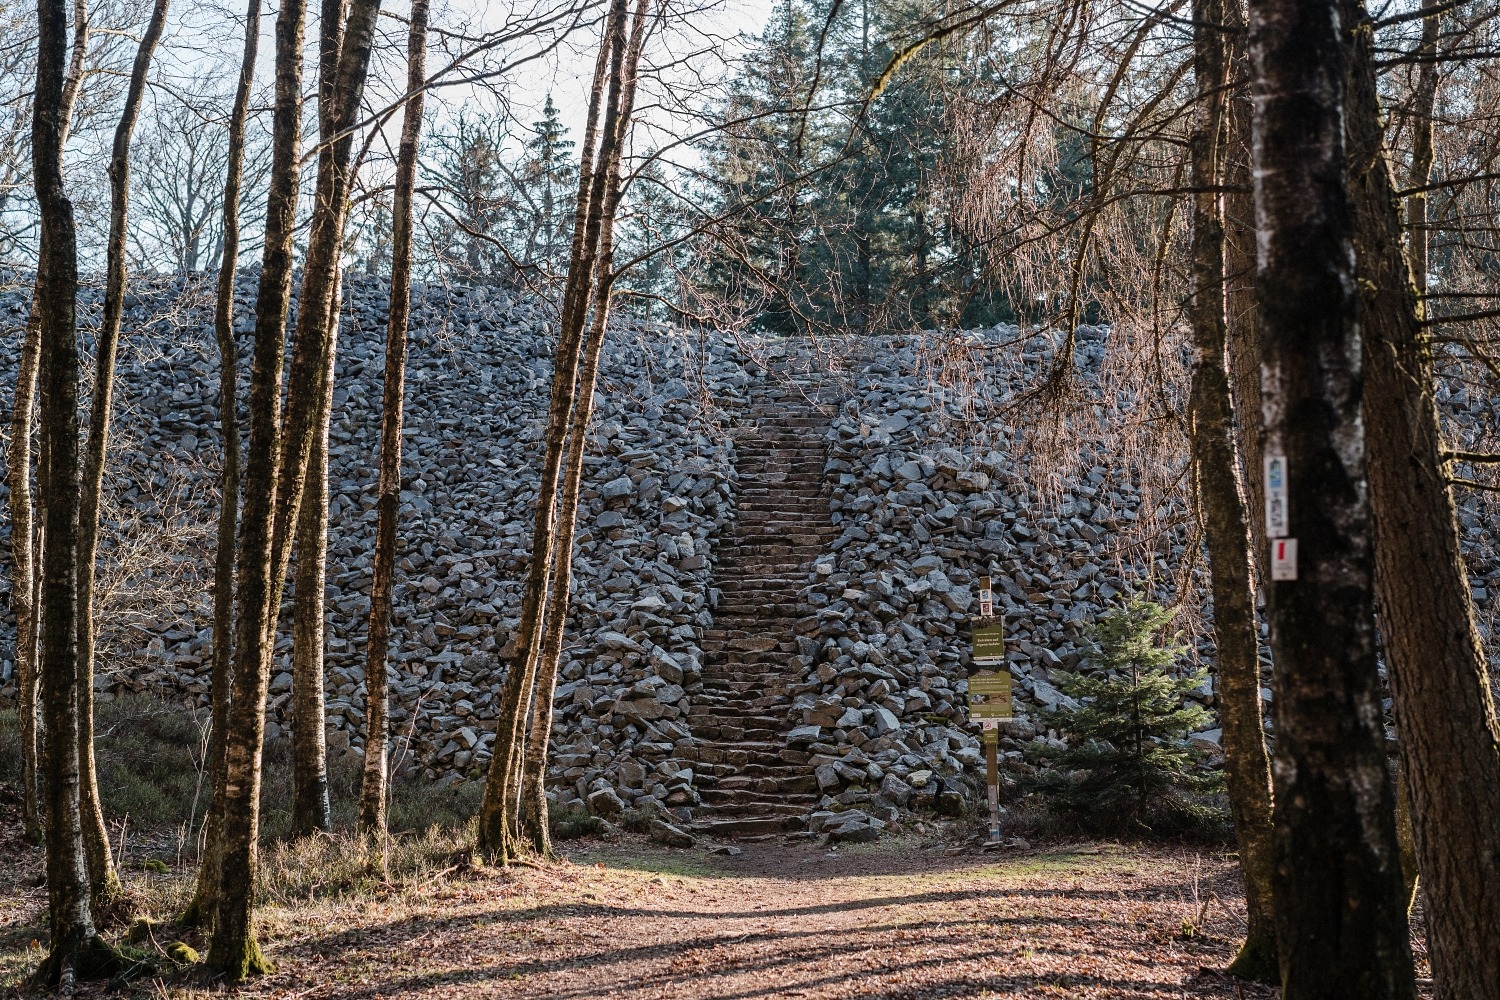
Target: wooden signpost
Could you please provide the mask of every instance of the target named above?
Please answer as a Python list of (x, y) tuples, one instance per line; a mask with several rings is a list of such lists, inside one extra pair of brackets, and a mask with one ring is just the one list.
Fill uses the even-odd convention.
[(990, 840), (992, 844), (1000, 842), (998, 756), (999, 720), (1012, 718), (1012, 680), (1006, 660), (1003, 616), (995, 616), (990, 576), (983, 576), (980, 583), (980, 615), (971, 628), (972, 662), (981, 672), (968, 678), (969, 719), (979, 721), (986, 758), (988, 801), (990, 809)]

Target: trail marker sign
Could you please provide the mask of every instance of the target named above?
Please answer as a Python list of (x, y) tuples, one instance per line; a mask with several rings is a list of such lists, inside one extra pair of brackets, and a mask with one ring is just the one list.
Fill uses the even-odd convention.
[(1003, 625), (972, 628), (972, 658), (975, 664), (980, 666), (1004, 664), (1005, 660), (1005, 649)]
[(994, 609), (993, 590), (991, 584), (991, 577), (984, 576), (980, 578), (980, 588), (978, 593), (979, 607), (979, 614), (981, 618), (989, 618), (994, 616)]
[(1271, 539), (1285, 538), (1289, 533), (1288, 486), (1288, 468), (1286, 456), (1277, 454), (1268, 454), (1264, 456), (1265, 510), (1266, 536)]
[(1273, 581), (1297, 581), (1297, 538), (1283, 538), (1271, 539), (1272, 557), (1272, 568), (1271, 577)]

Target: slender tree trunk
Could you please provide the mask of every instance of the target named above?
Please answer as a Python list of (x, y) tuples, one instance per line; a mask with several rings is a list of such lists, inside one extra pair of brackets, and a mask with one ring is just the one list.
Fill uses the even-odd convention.
[(378, 507), (365, 674), (367, 691), (365, 755), (361, 797), (360, 827), (383, 834), (387, 826), (388, 774), (388, 664), (401, 486), (404, 389), (408, 345), (413, 225), (413, 200), (423, 111), (429, 0), (413, 0), (407, 44), (407, 91), (411, 96), (404, 107), (394, 186), (392, 264), (384, 377)]
[[(316, 397), (302, 498), (294, 516), (296, 553), (293, 622), (293, 681), (292, 834), (297, 836), (331, 828), (326, 753), (325, 667), (327, 492), (327, 428), (330, 411), (341, 280), (339, 254), (342, 243), (341, 235), (330, 253), (310, 254), (304, 268), (303, 293), (299, 303), (299, 338), (305, 328), (330, 345), (319, 361), (319, 382), (308, 390)], [(330, 143), (339, 127), (337, 80), (347, 9), (346, 0), (322, 0), (320, 21), (318, 107), (319, 128), (318, 195), (321, 200), (332, 190), (335, 153)], [(327, 298), (309, 303), (308, 286), (316, 277)], [(311, 310), (319, 310), (314, 324)]]
[[(1256, 262), (1255, 211), (1251, 185), (1251, 100), (1248, 86), (1242, 83), (1229, 92), (1226, 113), (1224, 225), (1224, 259), (1228, 365), (1237, 421), (1237, 440), (1248, 511), (1263, 511), (1261, 426), (1258, 417), (1261, 411), (1259, 344), (1254, 283)], [(1228, 49), (1227, 78), (1235, 82), (1249, 76), (1244, 0), (1226, 0), (1223, 6)], [(1248, 520), (1253, 542), (1251, 568), (1255, 574), (1261, 554), (1267, 551), (1263, 519), (1255, 513)]]
[[(332, 829), (327, 772), (325, 674), (326, 589), (327, 536), (329, 509), (328, 476), (328, 430), (332, 401), (334, 356), (329, 354), (323, 380), (323, 394), (309, 464), (306, 494), (299, 510), (296, 532), (297, 555), (294, 592), (293, 655), (293, 767), (292, 836), (299, 836)], [(341, 274), (335, 274), (328, 322), (336, 328), (341, 296)], [(333, 268), (340, 270), (336, 254)]]
[(126, 283), (126, 229), (129, 206), (129, 153), (153, 53), (162, 33), (168, 9), (168, 0), (156, 0), (150, 20), (137, 48), (123, 108), (114, 136), (108, 172), (111, 189), (111, 207), (107, 251), (107, 274), (102, 320), (96, 347), (95, 378), (83, 472), (78, 535), (78, 677), (80, 804), (93, 905), (97, 914), (122, 892), (113, 863), (98, 791), (93, 741), (93, 690), (95, 647), (93, 594), (100, 508), (111, 418), (115, 370)]
[(16, 626), (15, 656), (19, 693), (18, 711), (22, 741), (24, 821), (28, 836), (40, 842), (43, 828), (39, 768), (37, 624), (35, 556), (35, 512), (31, 481), (32, 430), (35, 419), (36, 389), (40, 351), (40, 304), (34, 295), (32, 311), (26, 325), (17, 378), (7, 470), (12, 526), (12, 605)]
[[(213, 656), (211, 668), (211, 728), (206, 765), (212, 774), (213, 802), (221, 798), (224, 779), (224, 743), (229, 724), (233, 654), (235, 551), (238, 530), (241, 446), (238, 413), (238, 355), (234, 329), (235, 283), (239, 245), (239, 200), (243, 178), (244, 138), (257, 57), (261, 17), (261, 0), (249, 0), (242, 62), (230, 118), (225, 183), (222, 204), (223, 237), (215, 303), (215, 334), (220, 357), (220, 420), (223, 458), (216, 540), (213, 621)], [(205, 849), (194, 895), (182, 920), (195, 925), (209, 919), (215, 910), (214, 895), (219, 882), (222, 832), (221, 813), (210, 807), (205, 834)]]
[(597, 245), (597, 212), (604, 176), (595, 169), (595, 150), (600, 130), (600, 116), (607, 103), (612, 112), (618, 98), (618, 67), (624, 53), (626, 0), (612, 0), (596, 65), (580, 160), (580, 174), (569, 273), (563, 297), (546, 436), (543, 443), (543, 465), (535, 511), (532, 550), (517, 640), (517, 655), (501, 687), (494, 747), (478, 821), (478, 848), (488, 859), (503, 863), (519, 853), (520, 764), (524, 749), (525, 726), (538, 665), (547, 592), (555, 547), (555, 512), (558, 482), (564, 454), (567, 420), (573, 402), (594, 249)]
[(1430, 342), (1422, 331), (1416, 281), (1401, 245), (1401, 210), (1384, 144), (1377, 94), (1372, 22), (1359, 0), (1343, 0), (1342, 9), (1353, 43), (1346, 119), (1365, 343), (1366, 389), (1364, 397), (1381, 630), (1411, 807), (1419, 867), (1425, 889), (1428, 940), (1438, 997), (1455, 999), (1500, 996), (1500, 738), (1485, 655), (1475, 624), (1452, 492), (1446, 479)]
[[(31, 312), (25, 329), (13, 410), (12, 439), (7, 469), (12, 517), (13, 605), (16, 621), (16, 660), (20, 701), (19, 709), (23, 746), (24, 820), (28, 834), (40, 840), (43, 832), (42, 782), (39, 758), (45, 733), (40, 717), (42, 690), (39, 652), (42, 539), (37, 520), (31, 480), (32, 433), (37, 415), (36, 391), (41, 353), (41, 278), (39, 266)], [(72, 50), (58, 103), (56, 144), (60, 161), (70, 127), (72, 111), (82, 84), (89, 38), (89, 19), (85, 0), (75, 0)], [(66, 22), (61, 26), (65, 44)]]
[(1210, 560), (1218, 682), (1217, 696), (1225, 753), (1225, 772), (1246, 894), (1248, 923), (1246, 940), (1229, 968), (1236, 976), (1263, 982), (1277, 982), (1279, 973), (1272, 905), (1271, 774), (1264, 736), (1258, 660), (1258, 639), (1246, 507), (1241, 485), (1226, 353), (1227, 331), (1224, 262), (1223, 201), (1215, 189), (1222, 181), (1228, 71), (1223, 0), (1194, 0), (1193, 13), (1197, 101), (1191, 147), (1194, 195), (1192, 235), (1193, 295), (1189, 308), (1195, 353), (1189, 409), (1197, 493)]
[(66, 13), (61, 0), (37, 0), (37, 62), (32, 125), (33, 182), (42, 222), (36, 297), (40, 348), (40, 418), (44, 459), (40, 467), (43, 530), (47, 543), (40, 562), (42, 619), (38, 653), (46, 728), (46, 859), (50, 930), (49, 951), (33, 978), (34, 985), (71, 991), (74, 979), (112, 973), (116, 956), (97, 935), (92, 917), (79, 796), (77, 619), (78, 613), (79, 422), (78, 405), (79, 352), (76, 327), (77, 253), (73, 209), (64, 189), (62, 169)]
[[(1433, 113), (1437, 86), (1437, 45), (1441, 18), (1435, 4), (1429, 0), (1423, 7), (1430, 12), (1424, 16), (1422, 39), (1418, 54), (1422, 61), (1418, 73), (1418, 83), (1412, 99), (1413, 144), (1408, 186), (1419, 190), (1430, 182), (1434, 157)], [(1419, 298), (1426, 300), (1429, 267), (1428, 252), (1428, 192), (1417, 190), (1405, 199), (1408, 254)], [(1402, 852), (1403, 879), (1409, 913), (1414, 904), (1419, 877), (1410, 784), (1407, 770), (1403, 767), (1397, 779), (1397, 823)], [(1379, 526), (1377, 522), (1377, 574), (1380, 566), (1379, 541)]]
[(620, 82), (618, 98), (606, 120), (606, 129), (595, 171), (605, 178), (598, 216), (597, 248), (591, 268), (592, 312), (567, 428), (567, 454), (557, 518), (554, 580), (546, 601), (545, 628), (522, 776), (522, 820), (525, 839), (543, 857), (551, 854), (545, 779), (556, 683), (570, 600), (572, 552), (586, 446), (599, 365), (607, 330), (613, 280), (613, 230), (622, 191), (621, 170), (624, 143), (632, 118), (637, 76), (650, 0), (637, 0), (625, 57), (615, 72)]
[[(352, 128), (362, 97), (380, 5), (378, 0), (357, 0), (349, 5), (333, 81), (328, 88), (327, 121), (321, 128), (330, 138), (323, 143), (300, 296), (279, 461), (279, 478), (273, 550), (278, 567), (286, 567), (294, 528), (305, 491), (313, 446), (319, 427), (326, 378), (336, 346), (335, 326), (331, 321), (337, 274), (337, 260), (342, 244), (351, 176)], [(339, 6), (337, 0), (327, 0), (325, 10)]]
[(1273, 538), (1272, 546), (1294, 545), (1295, 578), (1271, 582), (1269, 606), (1277, 685), (1274, 842), (1276, 873), (1274, 892), (1284, 1000), (1415, 998), (1415, 987), (1394, 823), (1394, 799), (1385, 761), (1381, 689), (1376, 662), (1373, 614), (1373, 565), (1362, 425), (1360, 343), (1343, 129), (1347, 55), (1337, 0), (1252, 0), (1250, 48), (1253, 63), (1255, 187), (1259, 241), (1257, 285), (1261, 339), (1264, 444), (1268, 456), (1284, 458), (1289, 538)]
[(274, 572), (272, 540), (278, 488), (277, 448), (286, 315), (290, 294), (300, 138), (305, 0), (283, 0), (276, 26), (275, 93), (271, 179), (267, 203), (263, 260), (257, 303), (242, 516), (236, 551), (236, 612), (228, 727), (224, 733), (223, 786), (215, 804), (221, 831), (219, 877), (213, 896), (215, 918), (207, 965), (233, 983), (270, 969), (253, 935), (252, 914), (259, 812), (260, 770), (275, 609), (283, 576)]

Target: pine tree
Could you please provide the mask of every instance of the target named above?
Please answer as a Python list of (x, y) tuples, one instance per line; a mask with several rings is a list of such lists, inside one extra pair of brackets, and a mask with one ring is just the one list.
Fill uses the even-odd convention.
[(1190, 745), (1188, 736), (1209, 721), (1208, 713), (1186, 696), (1205, 681), (1204, 672), (1175, 676), (1170, 669), (1187, 650), (1180, 644), (1162, 644), (1157, 637), (1173, 615), (1152, 601), (1136, 600), (1103, 617), (1093, 629), (1091, 658), (1099, 673), (1079, 673), (1058, 685), (1078, 706), (1048, 711), (1045, 721), (1071, 738), (1069, 747), (1038, 750), (1053, 770), (1041, 780), (1055, 810), (1093, 828), (1176, 833), (1200, 824), (1212, 815), (1197, 797), (1220, 787), (1220, 773), (1206, 769), (1206, 753)]
[(526, 143), (524, 156), (516, 173), (517, 198), (514, 205), (517, 217), (514, 223), (518, 245), (523, 246), (522, 264), (539, 266), (548, 275), (558, 274), (565, 264), (572, 238), (571, 226), (577, 182), (577, 168), (572, 151), (575, 144), (567, 138), (568, 130), (562, 122), (549, 91), (542, 112), (542, 118), (532, 124), (533, 137)]

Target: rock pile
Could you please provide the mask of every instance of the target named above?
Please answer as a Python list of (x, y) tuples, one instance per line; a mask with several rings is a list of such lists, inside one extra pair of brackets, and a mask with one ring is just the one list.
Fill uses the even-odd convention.
[[(719, 408), (743, 400), (746, 378), (733, 350), (719, 341), (667, 331), (618, 329), (608, 341), (581, 503), (573, 604), (559, 695), (557, 777), (574, 799), (663, 760), (688, 733), (682, 722), (701, 668), (700, 633), (711, 621), (707, 603), (711, 537), (733, 516), (731, 455)], [(548, 309), (495, 289), (431, 286), (414, 293), (393, 659), (392, 724), (408, 763), (446, 781), (477, 773), (487, 759), (506, 645), (518, 623), (551, 365), (553, 319)], [(217, 367), (207, 281), (192, 278), (145, 285), (129, 302), (120, 382), (117, 447), (107, 489), (125, 516), (107, 526), (106, 573), (118, 584), (103, 603), (103, 618), (130, 622), (106, 635), (100, 695), (146, 690), (207, 703), (211, 637), (209, 583), (218, 466)], [(328, 703), (330, 725), (346, 729), (357, 749), (364, 711), (364, 646), (375, 515), (383, 342), (388, 292), (385, 282), (353, 275), (348, 278), (330, 448)], [(0, 318), (7, 330), (0, 367), (12, 380), (28, 299), (20, 290), (0, 298)], [(272, 739), (290, 717), (290, 638), (282, 635), (271, 686)], [(240, 286), (241, 379), (247, 378), (253, 277)], [(87, 289), (80, 302), (84, 328), (97, 322), (99, 291)], [(14, 698), (13, 653), (0, 666), (0, 697)], [(177, 567), (165, 588), (155, 563)], [(671, 775), (662, 775), (664, 801), (676, 790)], [(13, 650), (13, 621), (1, 640)]]
[[(607, 817), (634, 808), (668, 826), (694, 818), (714, 775), (721, 794), (734, 751), (693, 730), (693, 718), (713, 715), (704, 684), (704, 632), (715, 627), (715, 558), (732, 535), (740, 489), (730, 428), (786, 369), (837, 407), (826, 428), (826, 495), (833, 536), (778, 607), (799, 606), (779, 674), (787, 678), (780, 739), (816, 791), (807, 827), (843, 841), (871, 838), (903, 807), (957, 808), (983, 760), (964, 708), (978, 577), (991, 575), (1005, 622), (1020, 719), (1001, 744), (1008, 757), (1036, 738), (1041, 709), (1065, 704), (1060, 679), (1088, 665), (1082, 634), (1104, 609), (1131, 592), (1170, 602), (1190, 565), (1182, 454), (1134, 454), (1126, 427), (1140, 401), (1101, 370), (1107, 331), (1084, 327), (1075, 344), (1090, 418), (1056, 429), (1059, 459), (1019, 439), (1018, 416), (1052, 367), (1052, 350), (1012, 348), (1014, 327), (961, 334), (934, 352), (932, 339), (893, 337), (841, 343), (842, 375), (804, 345), (621, 326), (610, 334), (587, 461), (570, 621), (556, 706), (553, 796)], [(399, 761), (443, 782), (478, 776), (489, 756), (497, 693), (519, 613), (551, 367), (553, 312), (500, 289), (427, 286), (414, 293), (392, 691)], [(103, 559), (101, 697), (142, 690), (207, 704), (211, 637), (209, 584), (218, 469), (217, 370), (208, 279), (141, 281), (128, 304)], [(328, 676), (329, 722), (360, 746), (387, 286), (378, 279), (348, 276), (331, 441)], [(1500, 589), (1500, 563), (1475, 502), (1459, 514), (1485, 612)], [(28, 300), (24, 281), (0, 286), (0, 379), (13, 380)], [(1466, 444), (1491, 420), (1495, 402), (1445, 393), (1444, 404)], [(290, 638), (280, 639), (271, 697), (273, 739), (290, 715)], [(13, 620), (0, 625), (0, 700), (14, 698)], [(247, 374), (253, 274), (240, 287), (241, 372)], [(83, 326), (98, 323), (99, 292), (84, 291)]]

